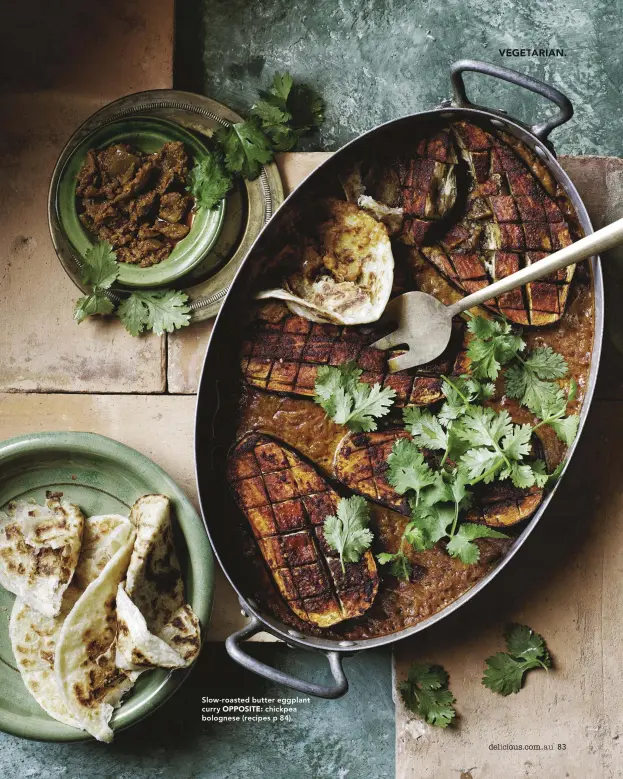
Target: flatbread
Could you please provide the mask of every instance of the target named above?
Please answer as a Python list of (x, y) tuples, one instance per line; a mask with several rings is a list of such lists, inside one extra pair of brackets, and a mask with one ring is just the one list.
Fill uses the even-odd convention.
[(134, 534), (134, 526), (128, 517), (117, 514), (107, 514), (89, 517), (85, 523), (82, 545), (73, 583), (85, 590), (89, 583), (95, 580), (109, 561), (119, 548), (127, 544), (130, 535)]
[(54, 663), (56, 648), (61, 629), (67, 615), (80, 596), (80, 590), (70, 584), (64, 595), (60, 614), (55, 617), (49, 617), (34, 609), (18, 597), (14, 604), (9, 624), (9, 634), (17, 666), (26, 687), (44, 711), (53, 718), (67, 725), (80, 728), (80, 724), (68, 711), (56, 682)]
[(128, 596), (120, 583), (117, 594), (117, 621), (118, 629), (116, 655), (116, 664), (118, 668), (129, 671), (141, 671), (156, 667), (171, 668), (180, 668), (187, 664), (185, 659), (162, 639), (154, 635), (149, 631), (144, 617)]
[(37, 610), (50, 618), (60, 614), (63, 595), (72, 580), (78, 560), (85, 521), (82, 512), (77, 506), (60, 500), (60, 494), (49, 493), (45, 506), (40, 506), (22, 501), (10, 503), (8, 513), (0, 512), (0, 584)]
[(88, 585), (64, 621), (57, 644), (55, 663), (55, 676), (62, 698), (69, 713), (90, 733), (98, 740), (110, 742), (114, 734), (108, 724), (115, 708), (120, 705), (122, 697), (132, 686), (133, 680), (115, 666), (117, 624), (115, 606), (117, 590), (127, 570), (134, 543), (134, 531), (125, 544), (121, 545), (104, 567), (98, 577)]
[(197, 657), (201, 648), (200, 633), (200, 624), (197, 616), (189, 605), (185, 604), (173, 616), (169, 623), (164, 626), (159, 636), (183, 658), (185, 666), (190, 665)]
[[(162, 639), (184, 658), (184, 666), (192, 663), (199, 653), (201, 644), (199, 620), (186, 602), (181, 572), (173, 540), (170, 499), (164, 495), (154, 494), (140, 497), (131, 509), (130, 519), (137, 528), (137, 536), (125, 583), (125, 592), (143, 617), (148, 631), (154, 636)], [(130, 663), (134, 651), (145, 654), (146, 647), (142, 645), (131, 647), (129, 631), (122, 638), (120, 662)]]
[(166, 496), (157, 494), (140, 497), (131, 509), (130, 518), (137, 530), (136, 541), (127, 573), (125, 591), (143, 615), (150, 631), (156, 635), (172, 617), (175, 612), (185, 604), (184, 588), (179, 563), (173, 542), (170, 499)]

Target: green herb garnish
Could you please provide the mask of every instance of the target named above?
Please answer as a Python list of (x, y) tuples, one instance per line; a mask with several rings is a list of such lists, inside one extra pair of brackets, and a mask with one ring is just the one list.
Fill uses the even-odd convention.
[(377, 430), (376, 419), (385, 416), (388, 412), (395, 396), (395, 391), (390, 388), (381, 388), (379, 384), (370, 385), (360, 381), (362, 370), (358, 368), (354, 362), (348, 362), (338, 366), (320, 366), (317, 373), (314, 399), (335, 423), (345, 425), (351, 430), (357, 432)]
[(342, 571), (345, 572), (345, 562), (358, 562), (363, 554), (371, 545), (373, 538), (372, 533), (368, 527), (370, 520), (369, 508), (365, 498), (358, 496), (340, 499), (337, 509), (337, 515), (327, 516), (324, 523), (323, 530), (324, 537), (329, 547), (339, 553)]
[(482, 680), (482, 684), (491, 690), (506, 696), (512, 693), (517, 693), (521, 688), (524, 676), (527, 671), (536, 668), (548, 669), (553, 665), (543, 637), (525, 625), (512, 624), (505, 633), (507, 652), (499, 652), (486, 659), (486, 667)]
[(128, 331), (135, 336), (146, 330), (152, 330), (158, 336), (189, 324), (190, 314), (187, 295), (181, 291), (169, 290), (143, 290), (133, 292), (117, 306), (108, 296), (107, 292), (119, 276), (119, 267), (114, 250), (108, 242), (100, 242), (86, 252), (82, 269), (82, 282), (91, 287), (91, 293), (79, 299), (74, 306), (74, 318), (79, 324), (88, 316), (99, 314), (112, 314), (116, 312)]
[(212, 150), (209, 154), (196, 163), (189, 173), (189, 185), (187, 189), (195, 199), (195, 208), (213, 209), (227, 194), (233, 186), (232, 176), (227, 172), (221, 154)]
[(419, 716), (430, 725), (445, 728), (449, 726), (456, 715), (453, 705), (456, 700), (448, 688), (449, 684), (449, 678), (447, 672), (439, 665), (425, 665), (416, 663), (411, 666), (407, 679), (399, 683), (399, 690), (403, 700), (408, 709)]

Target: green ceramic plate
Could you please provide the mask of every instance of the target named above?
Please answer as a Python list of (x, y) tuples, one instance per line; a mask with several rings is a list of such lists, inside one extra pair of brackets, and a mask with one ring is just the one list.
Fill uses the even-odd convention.
[[(177, 521), (175, 525), (175, 544), (183, 571), (187, 598), (199, 618), (204, 636), (209, 623), (214, 589), (214, 569), (212, 552), (203, 524), (190, 502), (168, 475), (153, 462), (138, 452), (109, 438), (89, 433), (53, 432), (13, 438), (0, 444), (0, 510), (12, 499), (33, 497), (39, 502), (44, 500), (46, 490), (61, 491), (67, 499), (79, 505), (87, 516), (110, 512), (127, 514), (134, 501), (143, 494), (157, 492), (167, 494), (172, 500)], [(0, 586), (0, 730), (22, 737), (48, 741), (79, 741), (91, 738), (88, 734), (53, 720), (39, 706), (26, 689), (16, 668), (8, 634), (8, 625), (14, 597)], [(189, 671), (154, 670), (141, 675), (131, 693), (113, 716), (112, 725), (115, 730), (124, 729), (140, 721), (168, 699), (182, 682)]]
[[(94, 239), (82, 225), (78, 217), (75, 193), (77, 177), (90, 148), (101, 149), (117, 143), (127, 143), (146, 153), (158, 151), (168, 141), (183, 141), (191, 159), (191, 166), (208, 154), (208, 149), (196, 136), (181, 126), (161, 119), (139, 117), (120, 120), (107, 124), (87, 136), (73, 152), (61, 174), (56, 195), (57, 216), (61, 227), (74, 250), (80, 259), (84, 258), (86, 251), (92, 247)], [(197, 266), (208, 253), (218, 238), (225, 216), (225, 199), (214, 210), (201, 209), (195, 213), (189, 234), (177, 244), (168, 258), (153, 266), (146, 268), (120, 262), (119, 283), (129, 287), (152, 287), (171, 283)]]

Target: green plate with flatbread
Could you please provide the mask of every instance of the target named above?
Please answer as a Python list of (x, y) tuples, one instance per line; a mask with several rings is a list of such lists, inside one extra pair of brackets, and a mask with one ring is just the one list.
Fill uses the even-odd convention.
[[(44, 503), (46, 491), (62, 492), (65, 499), (78, 505), (86, 516), (110, 513), (129, 514), (130, 508), (137, 498), (147, 493), (163, 493), (171, 498), (174, 517), (174, 540), (184, 579), (186, 598), (199, 618), (204, 637), (209, 624), (214, 590), (214, 566), (212, 553), (203, 524), (189, 500), (171, 478), (158, 466), (139, 452), (111, 439), (96, 434), (73, 432), (50, 432), (14, 438), (0, 443), (0, 510), (5, 510), (10, 500), (34, 498), (38, 503)], [(14, 596), (0, 586), (0, 730), (21, 737), (39, 740), (64, 742), (90, 740), (90, 734), (55, 721), (42, 710), (23, 684), (12, 653), (8, 627)], [(180, 685), (191, 669), (173, 671), (155, 670), (143, 673), (111, 720), (113, 731), (122, 730), (142, 720), (167, 700)]]

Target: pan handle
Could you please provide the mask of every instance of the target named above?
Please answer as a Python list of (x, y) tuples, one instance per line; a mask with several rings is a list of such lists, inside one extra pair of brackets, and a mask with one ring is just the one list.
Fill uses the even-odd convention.
[(328, 699), (335, 699), (344, 695), (348, 690), (348, 683), (342, 667), (342, 653), (329, 651), (326, 654), (335, 684), (326, 686), (298, 679), (272, 667), (267, 665), (245, 653), (240, 645), (242, 641), (265, 629), (264, 625), (257, 617), (253, 616), (245, 627), (226, 638), (226, 650), (231, 658), (248, 670), (273, 682), (285, 685), (302, 693)]
[(529, 90), (555, 103), (560, 110), (556, 115), (539, 124), (533, 125), (530, 130), (540, 141), (545, 142), (552, 130), (568, 121), (573, 115), (573, 107), (569, 99), (561, 92), (548, 84), (529, 76), (495, 64), (474, 60), (464, 59), (451, 64), (451, 79), (456, 103), (460, 107), (471, 107), (475, 105), (468, 99), (462, 74), (466, 71), (470, 71), (494, 77)]

